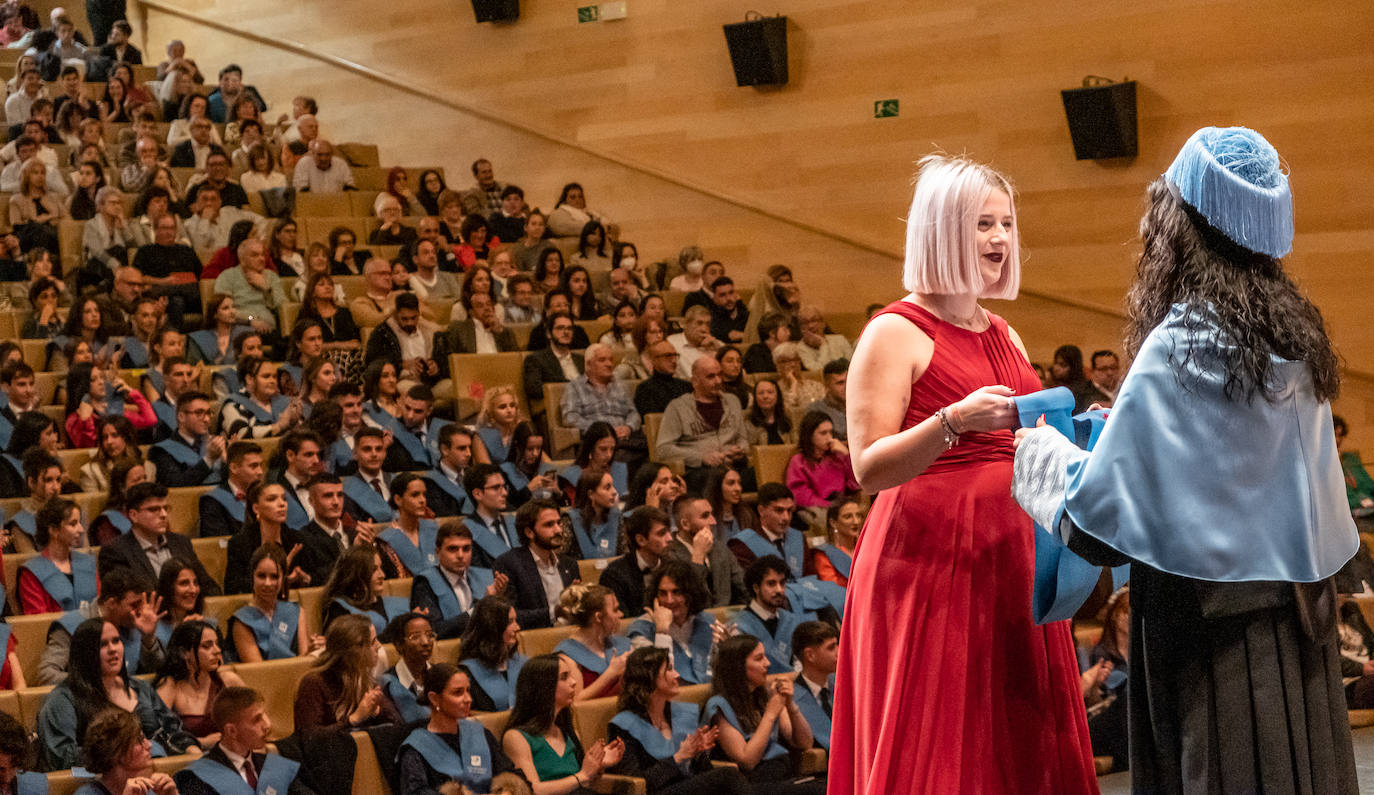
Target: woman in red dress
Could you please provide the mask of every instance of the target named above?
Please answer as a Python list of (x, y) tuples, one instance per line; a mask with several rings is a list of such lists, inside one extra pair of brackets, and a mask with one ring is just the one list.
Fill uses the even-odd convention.
[(1036, 627), (1030, 615), (1034, 554), (1031, 522), (1010, 497), (1015, 413), (1010, 396), (1041, 388), (1019, 338), (1003, 319), (979, 307), (979, 298), (1013, 298), (1018, 291), (1020, 262), (1011, 186), (994, 170), (963, 158), (924, 157), (908, 221), (904, 285), (911, 293), (873, 318), (862, 335), (850, 369), (849, 436), (855, 473), (866, 491), (880, 491), (860, 536), (850, 577), (835, 697), (829, 784), (832, 795), (980, 793), (1073, 795), (1098, 792), (1069, 622)]

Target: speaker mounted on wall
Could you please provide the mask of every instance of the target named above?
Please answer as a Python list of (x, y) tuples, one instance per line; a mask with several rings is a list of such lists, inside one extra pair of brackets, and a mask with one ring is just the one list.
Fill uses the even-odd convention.
[(1093, 85), (1088, 83), (1102, 78), (1086, 78), (1082, 88), (1063, 90), (1061, 94), (1077, 160), (1135, 157), (1138, 151), (1137, 128), (1136, 81), (1127, 81)]
[(788, 82), (787, 16), (749, 18), (744, 22), (723, 25), (724, 33), (738, 86), (781, 86)]
[(477, 23), (513, 21), (519, 18), (519, 0), (471, 0)]

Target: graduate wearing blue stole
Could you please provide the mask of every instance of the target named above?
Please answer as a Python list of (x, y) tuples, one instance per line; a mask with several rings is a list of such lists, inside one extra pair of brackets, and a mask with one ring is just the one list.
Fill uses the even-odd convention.
[[(830, 745), (832, 715), (828, 713), (804, 679), (803, 674), (798, 674), (795, 681), (794, 692), (794, 701), (812, 731), (814, 742), (820, 747), (828, 749)], [(834, 675), (832, 674), (824, 684), (833, 699), (834, 687)]]
[(508, 660), (505, 671), (496, 670), (474, 657), (459, 659), (459, 666), (468, 672), (472, 687), (473, 709), (486, 712), (497, 712), (510, 709), (514, 704), (515, 686), (519, 673), (528, 658), (518, 652), (514, 652)]
[[(124, 354), (119, 365), (122, 369), (140, 369), (148, 367), (150, 360), (150, 351), (148, 345), (135, 336), (125, 336), (122, 342)], [(164, 390), (159, 389), (159, 394)]]
[(225, 407), (233, 406), (237, 409), (240, 416), (236, 418), (221, 413), (221, 418), (226, 434), (237, 435), (244, 430), (247, 437), (263, 437), (280, 418), (290, 404), (291, 399), (284, 395), (274, 394), (270, 398), (268, 407), (262, 406), (248, 394), (240, 391), (229, 394)]
[(222, 483), (199, 497), (199, 533), (200, 537), (231, 536), (241, 528), (245, 520), (246, 502), (238, 498), (232, 490), (234, 484)]
[(232, 639), (235, 621), (241, 623), (251, 631), (262, 660), (287, 659), (298, 655), (297, 645), (300, 616), (300, 605), (294, 602), (278, 599), (273, 616), (269, 618), (261, 609), (250, 603), (238, 609), (229, 620), (228, 628)]
[(838, 574), (848, 580), (852, 567), (853, 559), (851, 555), (833, 544), (826, 543), (817, 548), (813, 554), (823, 554), (831, 566), (835, 569)]
[(435, 466), (440, 459), (438, 444), (439, 433), (445, 425), (449, 424), (449, 420), (429, 419), (424, 427), (424, 439), (415, 431), (406, 426), (401, 420), (395, 419), (391, 426), (394, 443), (388, 450), (385, 467), (390, 470), (405, 471), (428, 470)]
[[(718, 715), (743, 736), (746, 741), (752, 739), (753, 732), (745, 732), (735, 711), (723, 695), (714, 695), (708, 699), (702, 711), (701, 725), (710, 725)], [(761, 758), (760, 763), (787, 756), (788, 750), (779, 740), (780, 721), (774, 721), (770, 732), (768, 744)]]
[(151, 446), (148, 459), (156, 465), (158, 480), (166, 485), (174, 487), (195, 486), (220, 482), (221, 478), (219, 462), (212, 466), (206, 459), (208, 448), (209, 436), (202, 436), (193, 442), (180, 432)]
[[(146, 671), (141, 670), (143, 633), (135, 627), (119, 628), (119, 633), (124, 649), (125, 667), (130, 677), (143, 673), (156, 673), (156, 667)], [(84, 610), (74, 610), (65, 613), (49, 625), (49, 635), (58, 626), (70, 636), (83, 621), (100, 615), (96, 608), (92, 607)]]
[(473, 505), (460, 479), (456, 479), (448, 475), (448, 468), (441, 462), (436, 468), (422, 473), (426, 483), (427, 506), (438, 516), (460, 516), (473, 511)]
[[(218, 795), (286, 795), (291, 792), (299, 769), (299, 763), (274, 754), (254, 754), (254, 759), (261, 758), (261, 769), (256, 769), (257, 787), (250, 787), (242, 775), (228, 764), (228, 757), (217, 746), (204, 756), (195, 760), (173, 776), (182, 795), (195, 795), (202, 792), (212, 792)], [(192, 777), (209, 790), (187, 781), (188, 777)]]
[[(771, 555), (782, 557), (786, 563), (793, 578), (799, 579), (806, 575), (806, 557), (807, 551), (805, 539), (801, 532), (788, 526), (784, 531), (781, 550), (758, 531), (751, 529), (742, 530), (727, 542), (732, 549), (738, 545), (745, 547), (755, 559)], [(741, 558), (741, 565), (747, 568), (745, 560)]]
[(336, 614), (345, 613), (365, 616), (371, 621), (379, 634), (384, 632), (388, 623), (392, 620), (409, 612), (409, 603), (404, 597), (384, 596), (372, 607), (368, 609), (360, 609), (355, 607), (347, 601), (341, 598), (336, 598), (328, 608), (330, 612)]
[(27, 771), (18, 773), (14, 781), (14, 791), (16, 795), (48, 795), (49, 789), (47, 776), (42, 773)]
[[(707, 684), (711, 683), (710, 668), (714, 637), (713, 627), (716, 622), (715, 616), (704, 611), (690, 617), (690, 634), (686, 649), (676, 639), (672, 638), (672, 658), (673, 666), (681, 681), (687, 684)], [(645, 617), (634, 620), (626, 632), (628, 638), (642, 637), (652, 643), (656, 635), (656, 627), (651, 619)]]
[(202, 361), (210, 365), (226, 365), (231, 371), (233, 366), (237, 364), (237, 359), (232, 340), (241, 333), (253, 330), (247, 325), (237, 325), (231, 331), (228, 338), (228, 343), (222, 352), (219, 347), (217, 328), (202, 329), (189, 332), (187, 336), (191, 344), (199, 355), (199, 359), (188, 356), (192, 361)]
[[(466, 625), (466, 621), (461, 619), (466, 612), (461, 605), (453, 583), (449, 580), (456, 575), (437, 565), (425, 570), (415, 577), (411, 591), (410, 603), (412, 610), (426, 610), (437, 634), (442, 638), (456, 637)], [(487, 590), (494, 583), (494, 571), (482, 567), (468, 566), (462, 575), (467, 584), (470, 597), (468, 611), (479, 600), (485, 597)]]
[(477, 433), (489, 456), (489, 460), (494, 463), (508, 461), (510, 450), (510, 443), (503, 442), (500, 429), (490, 425), (482, 425), (477, 428)]
[(165, 438), (177, 432), (178, 426), (175, 406), (164, 397), (160, 397), (151, 404), (159, 423), (155, 431), (157, 435), (153, 438)]
[(407, 569), (410, 576), (415, 576), (438, 563), (435, 547), (438, 525), (434, 519), (420, 519), (418, 523), (419, 544), (414, 543), (400, 528), (393, 525), (379, 532), (376, 537), (380, 541), (385, 543)]
[(495, 533), (475, 514), (464, 518), (464, 522), (472, 534), (474, 545), (473, 564), (488, 568), (502, 555), (521, 545), (515, 529), (513, 516), (501, 516), (499, 522), (504, 534)]
[(585, 527), (584, 512), (580, 510), (569, 511), (569, 516), (574, 537), (577, 540), (581, 559), (609, 559), (617, 556), (621, 516), (621, 511), (613, 506), (608, 512), (607, 518), (601, 522), (595, 522), (589, 527)]
[[(416, 728), (403, 742), (398, 756), (403, 784), (401, 793), (416, 791), (406, 786), (410, 779), (426, 773), (426, 767), (450, 781), (458, 782), (473, 792), (484, 792), (489, 789), (494, 772), (493, 763), (493, 751), (487, 730), (480, 722), (469, 718), (457, 722), (458, 751), (442, 737), (426, 728)], [(429, 776), (425, 775), (425, 784), (430, 785)]]
[(628, 637), (612, 635), (605, 638), (605, 648), (599, 653), (589, 648), (581, 642), (572, 637), (566, 638), (557, 645), (554, 651), (566, 655), (576, 663), (582, 671), (586, 685), (589, 685), (606, 672), (613, 657), (631, 652), (631, 645)]
[(784, 609), (777, 609), (777, 627), (775, 632), (769, 632), (763, 620), (750, 606), (735, 615), (733, 622), (741, 634), (751, 635), (763, 643), (770, 665), (769, 674), (787, 673), (793, 671), (791, 640), (794, 632), (799, 625), (806, 621), (816, 620), (816, 614), (810, 611), (800, 612)]
[[(614, 484), (618, 494), (625, 495), (629, 493), (628, 482), (629, 476), (627, 464), (620, 461), (612, 461), (609, 469)], [(575, 487), (582, 474), (583, 468), (576, 463), (563, 469), (559, 474), (559, 478), (567, 482), (570, 486)]]
[(96, 562), (93, 556), (72, 550), (70, 554), (71, 572), (70, 576), (59, 569), (49, 558), (42, 554), (34, 555), (21, 566), (21, 571), (35, 578), (49, 597), (58, 604), (61, 611), (80, 611), (95, 603), (97, 597), (98, 583)]
[[(354, 514), (357, 520), (378, 523), (395, 521), (395, 514), (390, 504), (370, 485), (357, 474), (343, 478), (343, 487), (344, 495), (358, 514)], [(379, 478), (389, 483), (391, 477), (382, 473)], [(350, 461), (353, 456), (350, 449)]]

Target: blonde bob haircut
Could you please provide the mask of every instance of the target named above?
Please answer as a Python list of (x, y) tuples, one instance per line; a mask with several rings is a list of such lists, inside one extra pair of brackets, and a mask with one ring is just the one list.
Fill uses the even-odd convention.
[(977, 294), (982, 298), (1009, 299), (1018, 296), (1021, 259), (1019, 241), (1010, 250), (997, 283), (984, 287), (981, 283), (977, 245), (977, 223), (982, 206), (994, 189), (1004, 191), (1011, 200), (1013, 231), (1017, 230), (1014, 192), (1009, 180), (992, 168), (963, 157), (928, 155), (919, 160), (919, 173), (908, 217), (903, 282), (908, 291), (927, 294)]

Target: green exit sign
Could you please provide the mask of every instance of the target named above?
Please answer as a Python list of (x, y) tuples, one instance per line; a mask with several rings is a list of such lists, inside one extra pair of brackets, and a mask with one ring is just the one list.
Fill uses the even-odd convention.
[(874, 101), (874, 107), (873, 112), (874, 118), (891, 118), (899, 116), (899, 100), (895, 99), (887, 99)]
[(578, 23), (596, 22), (599, 18), (599, 5), (590, 5), (577, 8)]

